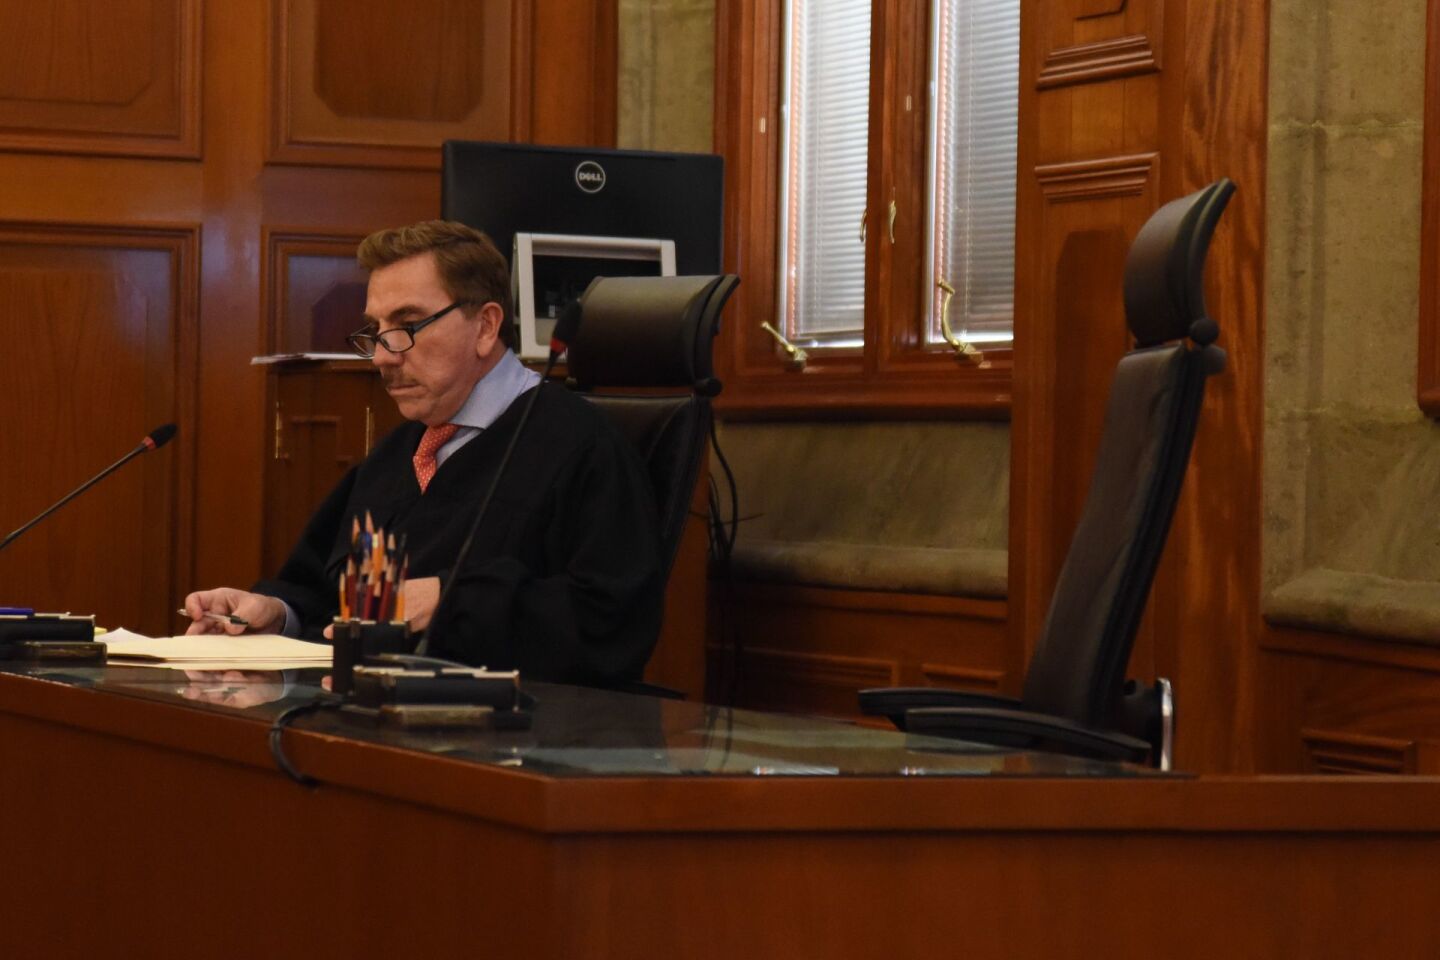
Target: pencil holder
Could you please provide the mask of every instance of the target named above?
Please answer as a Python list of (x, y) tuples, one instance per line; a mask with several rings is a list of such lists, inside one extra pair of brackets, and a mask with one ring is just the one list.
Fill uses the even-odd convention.
[(367, 659), (383, 653), (408, 653), (414, 648), (414, 641), (407, 623), (402, 621), (380, 622), (335, 618), (333, 625), (332, 691), (341, 695), (349, 695), (352, 689), (354, 668), (365, 663)]

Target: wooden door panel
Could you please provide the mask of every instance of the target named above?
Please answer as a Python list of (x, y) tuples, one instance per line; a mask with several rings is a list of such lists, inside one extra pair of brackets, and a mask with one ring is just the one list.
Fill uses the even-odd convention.
[(344, 337), (363, 325), (366, 276), (354, 257), (362, 236), (315, 231), (266, 229), (264, 243), (266, 249), (264, 286), (267, 292), (267, 353), (321, 352), (349, 352)]
[(526, 78), (512, 76), (512, 35), (517, 21), (513, 2), (468, 3), (463, 0), (409, 0), (401, 5), (385, 0), (277, 0), (273, 7), (272, 42), (273, 133), (271, 159), (277, 162), (439, 168), (438, 143), (448, 138), (505, 140), (512, 135), (512, 104)]
[(480, 4), (454, 0), (412, 0), (402, 5), (383, 0), (273, 0), (271, 30), (271, 138), (269, 158), (272, 162), (436, 170), (440, 164), (438, 147), (444, 139), (512, 140), (544, 143), (613, 145), (615, 136), (616, 0), (497, 0)]
[(1152, 72), (1160, 70), (1162, 18), (1165, 0), (1060, 0), (1050, 4), (1035, 34), (1038, 44), (1036, 85), (1043, 88)]
[(100, 622), (168, 633), (178, 590), (176, 570), (188, 568), (194, 447), (187, 434), (192, 421), (194, 346), (195, 232), (11, 226), (0, 229), (0, 300), (13, 315), (6, 332), (12, 371), (0, 387), (0, 408), (6, 411), (6, 429), (0, 433), (0, 485), (6, 529), (14, 528), (133, 448), (147, 432), (166, 421), (181, 424), (180, 439), (110, 478), (48, 519), (0, 555), (0, 579), (7, 602), (96, 614)]
[(198, 157), (200, 98), (200, 17), (197, 0), (68, 0), (39, 4), (17, 0), (0, 0), (0, 37), (5, 37), (5, 56), (0, 58), (0, 149), (176, 157)]

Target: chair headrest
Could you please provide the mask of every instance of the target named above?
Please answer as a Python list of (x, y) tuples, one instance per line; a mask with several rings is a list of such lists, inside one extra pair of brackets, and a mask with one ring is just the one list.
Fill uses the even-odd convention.
[(1226, 177), (1197, 192), (1165, 204), (1150, 217), (1132, 243), (1126, 263), (1124, 279), (1124, 299), (1127, 321), (1139, 346), (1147, 346), (1188, 337), (1202, 346), (1212, 343), (1218, 335), (1218, 328), (1208, 315), (1204, 298), (1203, 271), (1213, 231), (1236, 186)]
[(567, 352), (568, 373), (582, 390), (597, 387), (685, 387), (710, 396), (720, 391), (712, 371), (712, 342), (719, 329), (719, 313), (740, 280), (732, 275), (663, 277), (597, 277), (580, 298), (581, 322)]

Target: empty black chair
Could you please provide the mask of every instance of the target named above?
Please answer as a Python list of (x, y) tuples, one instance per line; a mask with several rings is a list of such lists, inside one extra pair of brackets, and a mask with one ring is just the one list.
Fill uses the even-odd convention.
[(662, 571), (667, 580), (681, 541), (712, 416), (712, 400), (722, 384), (713, 376), (712, 350), (722, 308), (739, 282), (734, 275), (713, 276), (596, 278), (581, 297), (582, 321), (567, 353), (569, 376), (576, 388), (607, 414), (639, 452), (653, 485), (660, 523)]
[(1040, 749), (1091, 757), (1155, 763), (1168, 769), (1173, 718), (1168, 682), (1143, 690), (1123, 680), (1133, 641), (1162, 552), (1189, 459), (1206, 379), (1224, 369), (1225, 354), (1214, 345), (1219, 329), (1207, 313), (1203, 293), (1203, 269), (1213, 230), (1235, 187), (1225, 178), (1198, 192), (1165, 205), (1144, 224), (1127, 256), (1124, 279), (1125, 316), (1137, 343), (1116, 367), (1091, 486), (1018, 699), (934, 688), (890, 688), (861, 691), (861, 709), (868, 714), (889, 716), (900, 729), (1000, 746)]

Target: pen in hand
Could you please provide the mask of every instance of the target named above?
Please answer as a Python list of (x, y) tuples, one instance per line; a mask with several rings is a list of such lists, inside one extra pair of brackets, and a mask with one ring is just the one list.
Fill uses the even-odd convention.
[[(250, 626), (249, 621), (245, 619), (232, 614), (222, 614), (209, 611), (202, 611), (201, 618), (244, 627)], [(188, 617), (191, 615), (183, 608), (177, 610), (177, 614)]]

